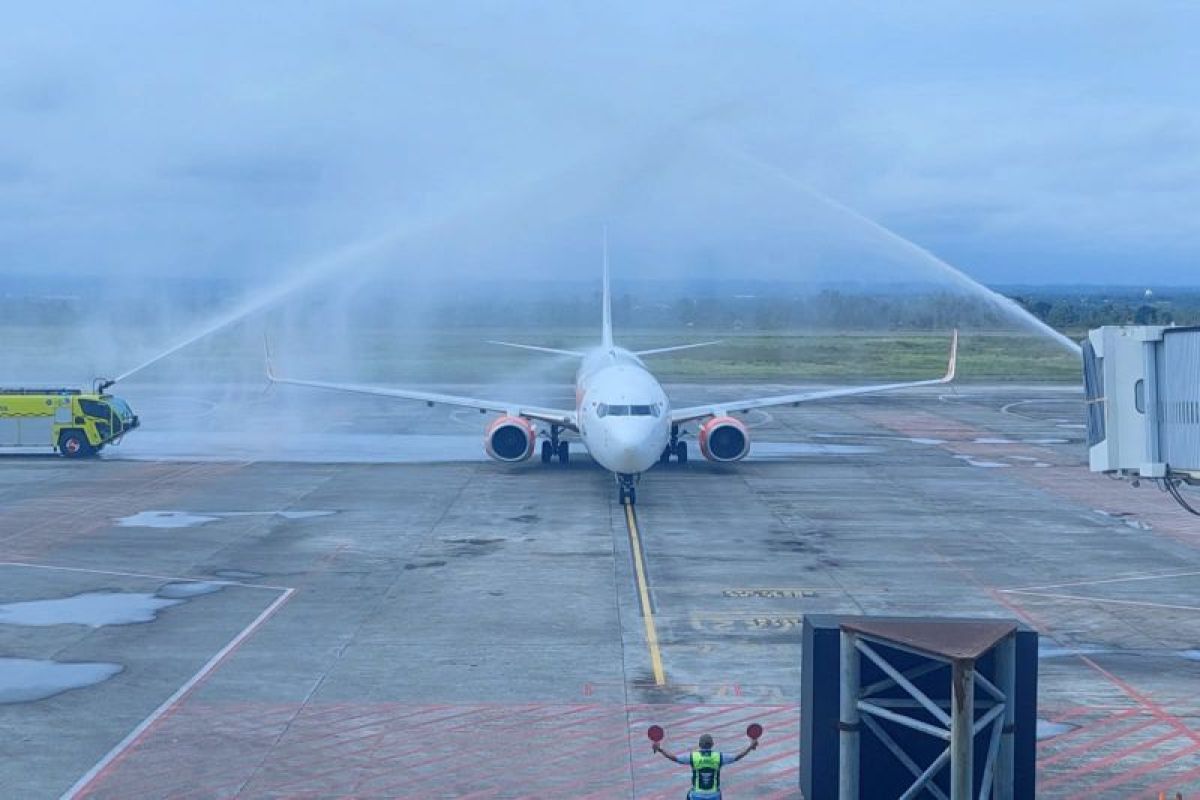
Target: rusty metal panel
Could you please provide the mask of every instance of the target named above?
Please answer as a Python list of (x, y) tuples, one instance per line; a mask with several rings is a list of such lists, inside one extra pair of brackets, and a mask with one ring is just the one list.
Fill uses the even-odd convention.
[(1002, 620), (900, 620), (857, 618), (842, 623), (844, 628), (881, 639), (895, 642), (920, 651), (952, 660), (965, 659), (977, 659), (992, 648), (996, 643), (1016, 630), (1017, 624)]

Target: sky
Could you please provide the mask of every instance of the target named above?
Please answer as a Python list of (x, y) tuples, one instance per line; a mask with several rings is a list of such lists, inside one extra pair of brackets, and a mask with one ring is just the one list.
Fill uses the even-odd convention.
[[(155, 2), (16, 4), (0, 29), (0, 276), (245, 277), (268, 282), (366, 240), (357, 268), (544, 277), (594, 255), (605, 224), (615, 253), (642, 273), (667, 263), (676, 276), (752, 268), (770, 275), (833, 275), (881, 243), (870, 219), (987, 283), (1194, 285), (1200, 237), (1200, 5), (1182, 2), (806, 3), (412, 2)], [(887, 267), (904, 280), (899, 255)]]

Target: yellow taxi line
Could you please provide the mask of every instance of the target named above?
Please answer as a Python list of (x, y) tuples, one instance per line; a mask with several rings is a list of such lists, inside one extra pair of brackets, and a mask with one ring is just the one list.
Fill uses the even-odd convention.
[(645, 572), (643, 557), (638, 528), (632, 505), (626, 504), (624, 508), (629, 533), (640, 602), (655, 683), (658, 687), (666, 684), (665, 676)]

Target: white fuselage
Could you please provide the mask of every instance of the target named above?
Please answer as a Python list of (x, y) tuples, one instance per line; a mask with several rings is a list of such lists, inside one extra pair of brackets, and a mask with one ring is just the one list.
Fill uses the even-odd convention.
[(576, 377), (576, 408), (580, 436), (591, 457), (603, 467), (615, 473), (635, 475), (648, 469), (658, 461), (670, 439), (670, 403), (661, 386), (636, 355), (620, 347), (611, 346), (594, 349), (584, 357)]

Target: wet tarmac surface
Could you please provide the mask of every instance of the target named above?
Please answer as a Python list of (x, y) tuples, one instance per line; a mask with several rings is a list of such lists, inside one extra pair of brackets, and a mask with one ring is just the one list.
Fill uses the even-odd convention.
[[(5, 741), (0, 786), (20, 797), (457, 797), (563, 797), (603, 779), (604, 797), (678, 797), (688, 776), (648, 752), (645, 725), (660, 723), (679, 750), (707, 730), (728, 750), (740, 746), (749, 720), (766, 725), (763, 748), (725, 775), (730, 797), (797, 798), (800, 623), (806, 613), (987, 615), (1020, 618), (1040, 631), (1039, 797), (1157, 797), (1158, 791), (1200, 791), (1200, 527), (1158, 491), (1119, 484), (1085, 472), (1078, 394), (1063, 389), (964, 387), (946, 396), (922, 392), (785, 409), (751, 420), (756, 447), (744, 463), (656, 467), (641, 480), (638, 510), (646, 571), (666, 681), (654, 683), (626, 528), (611, 479), (576, 450), (568, 467), (489, 463), (481, 453), (484, 418), (440, 408), (326, 398), (310, 424), (268, 441), (238, 435), (219, 405), (203, 407), (218, 430), (193, 430), (190, 411), (138, 433), (97, 461), (0, 458), (0, 736)], [(669, 387), (677, 403), (738, 394), (746, 387)], [(155, 407), (187, 409), (181, 398), (147, 396), (134, 406), (152, 421)]]

